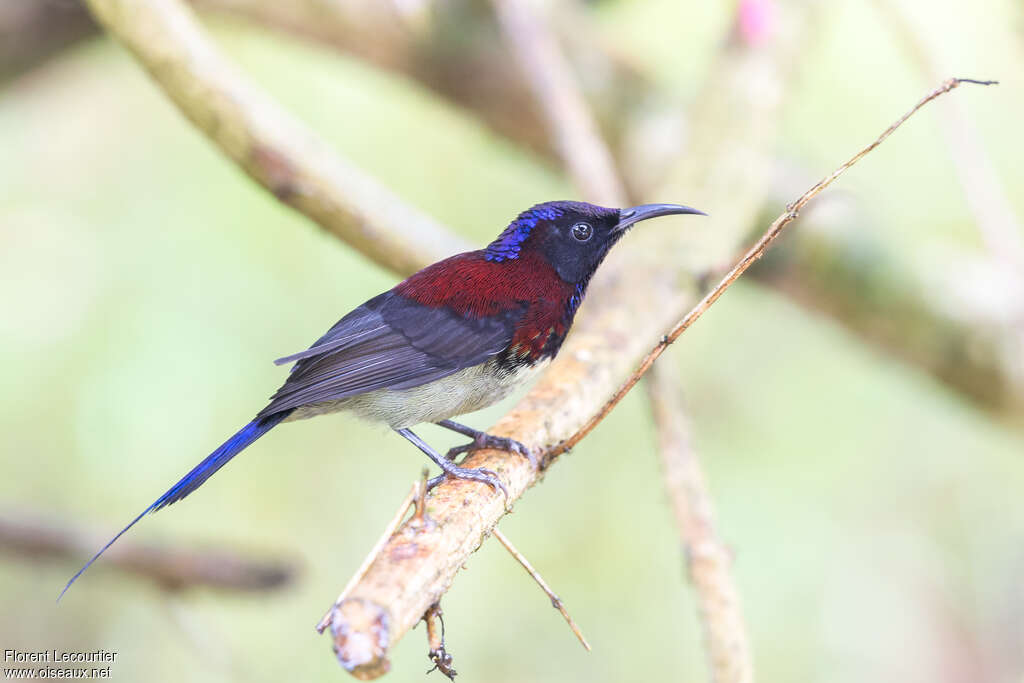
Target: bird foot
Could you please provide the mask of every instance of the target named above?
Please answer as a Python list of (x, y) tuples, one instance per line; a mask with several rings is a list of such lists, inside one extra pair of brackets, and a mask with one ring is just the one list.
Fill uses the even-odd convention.
[(483, 468), (461, 468), (449, 462), (449, 466), (442, 466), (443, 473), (427, 481), (427, 491), (431, 490), (449, 477), (486, 483), (496, 491), (500, 490), (504, 495), (507, 504), (509, 497), (508, 489), (493, 471)]
[(538, 463), (535, 453), (529, 448), (520, 442), (510, 438), (491, 435), (484, 432), (477, 432), (473, 437), (473, 441), (450, 449), (445, 456), (448, 460), (454, 460), (460, 453), (467, 453), (482, 449), (491, 448), (516, 453), (526, 458), (534, 469), (538, 469)]

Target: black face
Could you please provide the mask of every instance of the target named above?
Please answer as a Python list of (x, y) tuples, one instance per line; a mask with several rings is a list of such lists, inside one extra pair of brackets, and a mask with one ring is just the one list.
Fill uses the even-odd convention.
[(611, 248), (634, 223), (660, 216), (675, 214), (705, 214), (692, 208), (669, 204), (649, 204), (623, 209), (607, 208), (581, 202), (557, 201), (537, 205), (521, 213), (485, 250), (485, 256), (489, 261), (502, 262), (517, 259), (523, 249), (535, 249), (543, 253), (562, 279), (571, 283), (586, 283)]
[(611, 247), (626, 233), (616, 228), (619, 223), (619, 210), (586, 204), (560, 202), (563, 213), (553, 220), (545, 221), (537, 226), (537, 244), (562, 279), (573, 284), (587, 281), (605, 257)]

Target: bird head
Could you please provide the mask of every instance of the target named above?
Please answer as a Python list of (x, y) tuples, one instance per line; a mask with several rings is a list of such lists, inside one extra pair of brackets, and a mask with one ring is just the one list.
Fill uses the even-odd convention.
[(623, 209), (603, 207), (583, 202), (567, 201), (554, 201), (536, 205), (521, 213), (485, 250), (486, 259), (501, 262), (517, 259), (523, 251), (536, 251), (541, 253), (564, 281), (572, 283), (586, 283), (614, 244), (636, 223), (655, 217), (676, 214), (706, 214), (693, 208), (671, 204), (647, 204)]

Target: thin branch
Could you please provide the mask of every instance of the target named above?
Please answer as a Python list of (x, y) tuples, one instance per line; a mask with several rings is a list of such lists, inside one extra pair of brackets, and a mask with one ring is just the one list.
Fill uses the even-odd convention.
[[(203, 550), (167, 545), (141, 544), (127, 539), (109, 550), (106, 566), (150, 579), (167, 591), (202, 586), (229, 590), (256, 591), (276, 589), (286, 586), (294, 579), (296, 569), (293, 563), (277, 559), (252, 559), (224, 550)], [(72, 527), (54, 520), (20, 514), (8, 513), (0, 516), (0, 551), (19, 558), (53, 561), (75, 561), (84, 554), (91, 553), (105, 535)]]
[(539, 573), (526, 558), (496, 526), (492, 531), (493, 535), (505, 548), (523, 567), (547, 595), (551, 601), (552, 606), (559, 611), (572, 631), (586, 650), (591, 651), (591, 647), (562, 601), (552, 590)]
[(428, 656), (435, 665), (428, 673), (436, 669), (453, 681), (458, 672), (453, 667), (453, 657), (447, 650), (445, 644), (445, 629), (442, 610), (439, 603), (434, 603), (423, 616), (426, 627), (429, 651)]
[[(435, 261), (467, 248), (466, 244), (429, 217), (410, 206), (371, 177), (337, 157), (324, 142), (243, 77), (213, 45), (188, 7), (178, 0), (86, 0), (96, 19), (130, 49), (184, 114), (248, 174), (286, 203), (376, 262), (404, 274)], [(410, 236), (415, 238), (416, 249), (409, 249)]]
[(545, 457), (556, 456), (572, 448), (606, 417), (647, 371), (658, 357), (716, 301), (764, 252), (787, 225), (797, 218), (799, 211), (811, 200), (866, 155), (877, 147), (908, 119), (927, 103), (964, 83), (991, 85), (997, 82), (968, 79), (952, 78), (927, 95), (871, 143), (807, 191), (799, 198), (787, 207), (787, 211), (778, 217), (760, 239), (748, 250), (711, 291), (704, 296), (648, 353), (634, 372), (597, 413), (591, 418), (572, 436), (548, 451)]
[(699, 461), (692, 449), (688, 424), (679, 393), (679, 384), (671, 364), (656, 364), (649, 376), (647, 386), (659, 438), (659, 446), (667, 489), (687, 561), (688, 573), (694, 588), (709, 661), (710, 678), (716, 683), (748, 683), (753, 680), (753, 663), (739, 596), (731, 570), (731, 554), (716, 534), (712, 501)]

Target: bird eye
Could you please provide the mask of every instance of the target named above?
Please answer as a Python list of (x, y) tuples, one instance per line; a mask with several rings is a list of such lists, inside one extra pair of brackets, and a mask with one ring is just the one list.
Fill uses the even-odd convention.
[(591, 238), (593, 231), (592, 226), (585, 222), (579, 222), (572, 226), (571, 231), (574, 238), (578, 241), (583, 242), (587, 241)]

